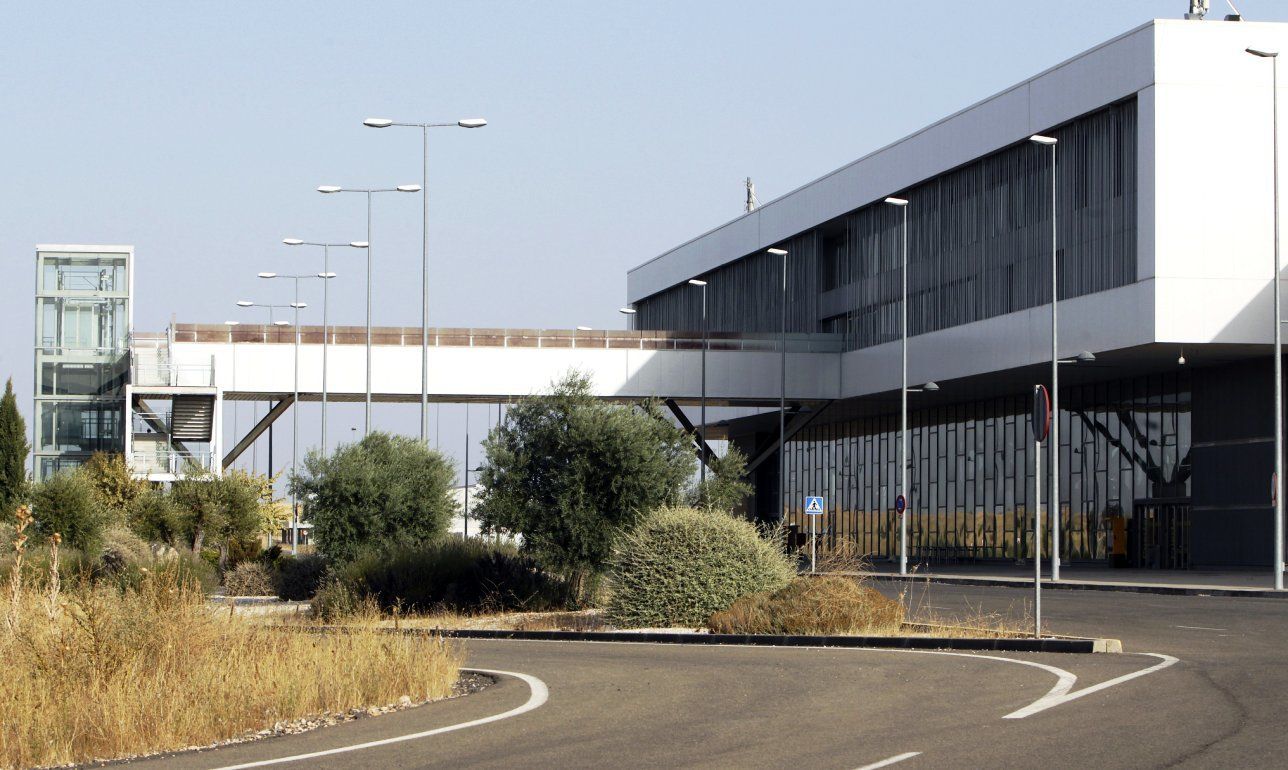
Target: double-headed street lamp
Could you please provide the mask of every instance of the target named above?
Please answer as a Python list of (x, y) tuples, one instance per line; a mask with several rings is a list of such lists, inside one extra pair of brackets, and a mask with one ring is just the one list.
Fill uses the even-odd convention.
[(785, 403), (786, 381), (787, 315), (786, 311), (787, 301), (787, 259), (789, 251), (779, 248), (768, 248), (767, 253), (781, 258), (780, 335), (780, 403), (778, 454), (779, 458), (779, 502), (778, 521), (785, 519), (786, 507), (785, 442)]
[[(321, 446), (324, 453), (328, 451), (327, 436), (328, 376), (328, 363), (329, 335), (328, 312), (329, 280), (324, 280), (323, 289), (322, 321), (323, 327), (321, 428)], [(365, 241), (353, 241), (346, 243), (311, 242), (296, 238), (284, 238), (283, 243), (289, 246), (298, 246), (302, 245), (323, 247), (323, 272), (317, 275), (326, 279), (334, 278), (335, 274), (329, 271), (329, 248), (334, 247), (347, 247), (365, 249), (369, 246)]]
[(280, 274), (273, 272), (261, 272), (256, 275), (262, 279), (287, 279), (293, 281), (294, 291), (294, 301), (289, 305), (293, 309), (294, 343), (294, 359), (292, 416), (292, 482), (291, 486), (292, 510), (292, 553), (296, 553), (298, 548), (298, 503), (294, 489), (294, 477), (297, 473), (298, 459), (298, 420), (300, 404), (299, 385), (299, 352), (301, 340), (299, 318), (299, 311), (307, 307), (307, 303), (300, 301), (299, 294), (299, 280), (317, 278), (325, 281), (332, 276), (324, 273), (314, 274)]
[(429, 302), (429, 260), (428, 237), (429, 204), (427, 191), (428, 187), (429, 151), (428, 129), (443, 127), (480, 128), (487, 125), (487, 120), (480, 118), (461, 119), (453, 123), (431, 123), (399, 122), (382, 118), (369, 118), (363, 121), (364, 125), (371, 128), (408, 127), (420, 128), (422, 132), (423, 174), (422, 185), (425, 192), (423, 196), (422, 251), (422, 367), (421, 418), (420, 435), (422, 442), (428, 443), (428, 353), (429, 341), (428, 324)]
[(1285, 522), (1282, 490), (1284, 465), (1283, 427), (1282, 325), (1280, 280), (1281, 276), (1280, 249), (1278, 147), (1277, 66), (1278, 52), (1247, 48), (1246, 52), (1257, 57), (1270, 59), (1272, 66), (1272, 144), (1274, 247), (1273, 297), (1274, 415), (1274, 475), (1272, 493), (1274, 512), (1274, 586), (1276, 590), (1284, 589), (1284, 534)]
[(376, 193), (400, 192), (407, 193), (416, 193), (422, 190), (420, 185), (410, 184), (389, 188), (348, 188), (331, 185), (318, 186), (317, 191), (324, 194), (329, 194), (349, 192), (366, 194), (367, 204), (367, 229), (366, 248), (367, 254), (366, 287), (366, 385), (364, 425), (364, 437), (370, 432), (371, 422), (372, 387), (372, 254), (371, 245), (372, 195)]
[[(300, 309), (307, 305), (299, 302), (299, 291), (296, 291), (296, 301), (288, 305), (280, 305), (265, 303), (253, 303), (249, 300), (237, 300), (237, 308), (263, 308), (268, 311), (268, 326), (290, 326), (291, 321), (273, 321), (273, 310), (289, 308), (295, 311), (295, 402), (291, 402), (291, 408), (299, 407), (300, 393), (299, 385), (300, 365)], [(273, 475), (273, 424), (268, 424), (268, 473), (270, 479)], [(296, 543), (300, 540), (294, 529), (295, 501), (295, 493), (291, 492), (291, 514), (292, 518), (291, 549), (292, 555), (296, 550)], [(295, 474), (295, 447), (291, 447), (291, 473)], [(276, 273), (259, 273), (260, 278), (276, 276)], [(292, 416), (291, 423), (296, 422)]]
[(707, 289), (708, 281), (693, 278), (689, 280), (687, 284), (701, 288), (702, 338), (701, 365), (701, 380), (700, 435), (701, 442), (700, 453), (700, 488), (706, 493), (705, 486), (706, 468), (708, 460), (707, 451), (706, 381), (706, 357), (708, 346)]

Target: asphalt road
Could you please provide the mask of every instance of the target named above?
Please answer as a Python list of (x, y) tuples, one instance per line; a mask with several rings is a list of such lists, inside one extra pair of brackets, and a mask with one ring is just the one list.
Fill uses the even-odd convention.
[[(464, 641), (470, 666), (526, 673), (548, 686), (549, 700), (527, 713), (457, 731), (267, 765), (316, 768), (385, 767), (727, 767), (862, 768), (888, 761), (899, 768), (960, 767), (1236, 767), (1288, 765), (1288, 740), (1279, 718), (1288, 679), (1288, 601), (1069, 591), (1045, 593), (1044, 614), (1051, 628), (1070, 634), (1121, 637), (1129, 654), (933, 654), (885, 650), (845, 650), (496, 641)], [(532, 688), (521, 680), (502, 676), (497, 684), (469, 697), (303, 734), (136, 764), (171, 768), (216, 768), (334, 750), (414, 734), (509, 711), (533, 700)], [(1028, 595), (1014, 588), (916, 587), (913, 599), (934, 613), (1020, 610)], [(1165, 668), (1168, 655), (1180, 661)]]

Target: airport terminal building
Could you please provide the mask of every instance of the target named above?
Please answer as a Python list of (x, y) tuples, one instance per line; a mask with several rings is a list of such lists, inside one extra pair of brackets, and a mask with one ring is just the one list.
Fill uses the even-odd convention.
[[(1043, 448), (1043, 474), (1058, 457), (1061, 560), (1172, 568), (1269, 565), (1273, 557), (1273, 471), (1274, 60), (1247, 53), (1288, 49), (1288, 24), (1177, 20), (1149, 22), (747, 213), (629, 271), (630, 330), (430, 329), (421, 328), (174, 323), (162, 334), (133, 330), (135, 257), (133, 247), (57, 244), (37, 247), (34, 474), (38, 479), (80, 464), (95, 451), (122, 452), (139, 476), (163, 484), (197, 470), (222, 473), (301, 403), (505, 403), (542, 389), (573, 367), (589, 375), (597, 395), (617, 401), (664, 398), (680, 423), (692, 429), (698, 403), (749, 408), (711, 428), (746, 452), (756, 490), (747, 512), (763, 520), (802, 524), (805, 495), (825, 496), (824, 537), (829, 545), (848, 540), (873, 558), (896, 557), (903, 318), (906, 306), (909, 384), (937, 382), (938, 390), (910, 393), (909, 557), (914, 561), (1017, 560), (1033, 558), (1034, 448), (1028, 419), (1034, 384), (1050, 384), (1052, 270), (1058, 286), (1060, 380), (1058, 456)], [(265, 409), (243, 436), (225, 421), (225, 402), (259, 402)], [(786, 405), (785, 483), (779, 482), (779, 397)]]
[[(836, 399), (806, 399), (788, 389), (786, 489), (778, 485), (778, 414), (773, 412), (727, 421), (722, 430), (753, 459), (757, 516), (773, 520), (786, 499), (788, 520), (800, 523), (804, 495), (826, 495), (828, 538), (849, 538), (874, 557), (896, 556), (902, 300), (902, 216), (907, 216), (908, 383), (936, 382), (939, 390), (910, 394), (910, 558), (954, 560), (1022, 559), (1032, 556), (1033, 445), (1028, 416), (1033, 385), (1050, 384), (1053, 156), (1060, 357), (1092, 352), (1096, 359), (1061, 366), (1058, 420), (1063, 561), (1108, 561), (1116, 525), (1126, 529), (1130, 564), (1155, 567), (1262, 566), (1272, 562), (1274, 185), (1272, 61), (1244, 51), (1288, 49), (1288, 26), (1262, 23), (1159, 20), (1136, 28), (654, 258), (629, 272), (628, 293), (636, 329), (689, 330), (702, 328), (702, 295), (688, 279), (707, 281), (708, 328), (717, 333), (776, 334), (784, 320), (788, 333), (835, 336), (843, 348), (839, 367), (817, 373), (835, 379)], [(1032, 134), (1055, 137), (1055, 148), (1030, 141)], [(909, 201), (904, 209), (884, 202), (889, 195)]]

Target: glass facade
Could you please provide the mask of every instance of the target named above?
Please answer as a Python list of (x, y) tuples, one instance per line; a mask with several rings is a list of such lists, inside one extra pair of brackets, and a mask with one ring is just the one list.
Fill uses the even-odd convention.
[(95, 451), (123, 452), (125, 448), (124, 420), (129, 361), (131, 258), (130, 251), (106, 252), (71, 250), (38, 250), (35, 306), (35, 414), (33, 444), (37, 479), (77, 466)]
[[(1028, 427), (1029, 401), (1027, 394), (932, 408), (909, 413), (909, 558), (919, 560), (1022, 559), (1032, 555), (1033, 443)], [(1068, 560), (1106, 560), (1111, 515), (1131, 518), (1136, 501), (1188, 497), (1190, 493), (1191, 403), (1189, 374), (1184, 372), (1062, 388), (1060, 423), (1062, 554)], [(834, 547), (839, 539), (848, 539), (872, 557), (897, 557), (899, 532), (893, 504), (898, 490), (898, 412), (839, 420), (805, 429), (787, 444), (787, 524), (810, 526), (801, 509), (805, 495), (825, 495), (830, 510), (818, 521), (824, 547)], [(1047, 476), (1050, 448), (1043, 448), (1043, 477)], [(1044, 480), (1043, 509), (1050, 493)]]
[[(917, 335), (1050, 303), (1051, 148), (1024, 141), (901, 191), (889, 191), (911, 202), (903, 211), (878, 201), (794, 236), (786, 243), (788, 331), (844, 335), (848, 349), (859, 349), (898, 339), (902, 281), (901, 212), (907, 213), (909, 335)], [(1059, 139), (1056, 182), (1059, 285), (1062, 299), (1121, 286), (1136, 281), (1136, 102), (1132, 99), (1104, 108), (1046, 132)], [(776, 332), (780, 329), (782, 259), (762, 252), (743, 257), (706, 274), (710, 329), (724, 332)], [(636, 302), (635, 327), (643, 329), (689, 330), (701, 328), (701, 295), (681, 285)]]

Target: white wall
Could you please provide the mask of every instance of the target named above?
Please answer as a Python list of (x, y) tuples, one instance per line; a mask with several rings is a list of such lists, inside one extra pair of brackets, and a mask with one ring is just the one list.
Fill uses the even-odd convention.
[[(430, 347), (430, 394), (437, 397), (516, 397), (542, 392), (572, 368), (590, 374), (596, 395), (632, 399), (652, 396), (694, 400), (701, 396), (701, 351), (640, 350), (636, 349), (452, 347)], [(226, 393), (291, 393), (294, 388), (294, 345), (253, 343), (174, 343), (173, 360), (179, 364), (208, 364), (214, 356), (217, 387)], [(775, 401), (780, 393), (780, 358), (775, 352), (709, 351), (708, 356), (708, 399)], [(373, 351), (373, 389), (375, 393), (414, 399), (421, 393), (421, 349), (416, 346), (374, 346)], [(833, 399), (840, 393), (840, 357), (834, 353), (788, 353), (787, 396), (805, 399)], [(336, 396), (361, 397), (365, 392), (365, 348), (361, 345), (331, 345), (329, 352), (328, 392)], [(322, 391), (322, 347), (315, 344), (300, 346), (300, 391), (311, 393)]]
[[(1270, 342), (1272, 334), (1270, 289), (1273, 264), (1272, 62), (1245, 53), (1248, 46), (1288, 52), (1288, 25), (1260, 23), (1191, 23), (1173, 21), (1156, 23), (1156, 82), (1152, 90), (1154, 215), (1152, 223), (1153, 266), (1156, 277), (1156, 339), (1163, 342), (1222, 343)], [(1281, 82), (1280, 97), (1288, 95)]]

